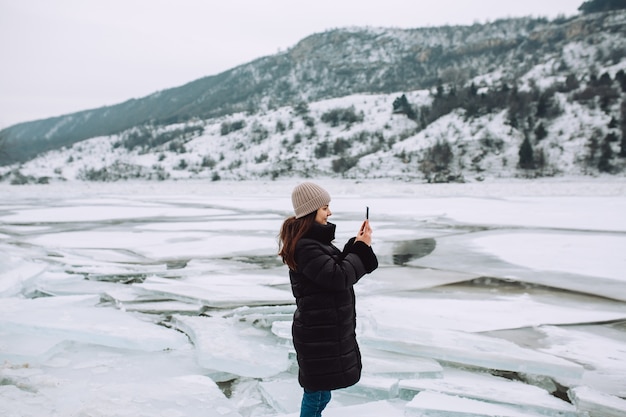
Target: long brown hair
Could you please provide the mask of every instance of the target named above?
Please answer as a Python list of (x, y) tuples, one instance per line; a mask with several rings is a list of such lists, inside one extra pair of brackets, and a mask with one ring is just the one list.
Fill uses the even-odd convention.
[(295, 250), (297, 242), (309, 231), (315, 221), (316, 213), (315, 211), (299, 219), (294, 216), (287, 218), (283, 223), (279, 235), (279, 251), (278, 255), (282, 257), (283, 262), (292, 270), (296, 271), (297, 267), (295, 259)]

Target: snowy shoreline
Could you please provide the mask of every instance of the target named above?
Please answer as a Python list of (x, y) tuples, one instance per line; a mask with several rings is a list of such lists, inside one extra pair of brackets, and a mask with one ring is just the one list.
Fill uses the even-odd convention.
[(109, 194), (127, 195), (136, 193), (173, 195), (178, 194), (193, 194), (204, 195), (208, 194), (227, 195), (239, 194), (254, 195), (265, 194), (289, 196), (292, 189), (297, 183), (304, 181), (313, 181), (332, 188), (333, 193), (337, 195), (352, 194), (382, 196), (400, 193), (414, 197), (436, 197), (459, 196), (490, 197), (521, 196), (626, 196), (626, 178), (609, 176), (604, 176), (599, 178), (585, 177), (571, 177), (532, 179), (493, 179), (483, 182), (453, 183), (443, 183), (433, 184), (395, 180), (363, 180), (316, 178), (294, 178), (271, 181), (258, 180), (240, 181), (183, 180), (149, 181), (85, 182), (57, 182), (46, 184), (11, 185), (0, 182), (0, 196), (16, 197), (36, 195), (50, 197), (62, 197), (82, 195)]

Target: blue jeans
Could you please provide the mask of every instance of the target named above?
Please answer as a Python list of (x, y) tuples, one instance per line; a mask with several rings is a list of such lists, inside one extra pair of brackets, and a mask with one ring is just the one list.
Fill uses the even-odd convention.
[(331, 398), (331, 391), (309, 391), (305, 389), (302, 400), (300, 417), (320, 417), (323, 415), (321, 413), (329, 402)]

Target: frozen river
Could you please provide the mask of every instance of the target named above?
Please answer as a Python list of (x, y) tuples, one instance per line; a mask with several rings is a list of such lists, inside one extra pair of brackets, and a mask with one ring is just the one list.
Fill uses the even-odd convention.
[[(294, 307), (286, 268), (277, 257), (277, 233), (284, 218), (291, 214), (290, 192), (298, 180), (271, 182), (210, 183), (190, 182), (95, 184), (71, 183), (34, 186), (0, 186), (0, 415), (7, 417), (108, 416), (297, 416), (301, 394), (289, 331)], [(337, 247), (357, 232), (368, 205), (380, 267), (357, 284), (358, 338), (363, 351), (364, 375), (359, 385), (336, 392), (324, 416), (582, 416), (626, 416), (626, 181), (519, 182), (441, 185), (319, 180), (332, 196), (332, 222), (337, 224)]]

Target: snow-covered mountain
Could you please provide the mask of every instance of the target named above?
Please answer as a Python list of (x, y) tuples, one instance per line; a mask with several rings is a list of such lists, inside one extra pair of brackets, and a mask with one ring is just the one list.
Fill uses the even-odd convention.
[(0, 167), (0, 178), (15, 183), (73, 180), (111, 181), (123, 179), (207, 178), (212, 180), (311, 176), (414, 179), (430, 181), (469, 181), (490, 178), (609, 174), (624, 175), (626, 163), (626, 36), (626, 11), (613, 11), (551, 21), (529, 18), (503, 20), (482, 25), (407, 30), (360, 28), (335, 30), (307, 37), (288, 51), (251, 62), (224, 73), (115, 106), (10, 127), (4, 131), (5, 151), (24, 161)]

